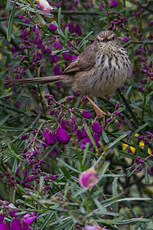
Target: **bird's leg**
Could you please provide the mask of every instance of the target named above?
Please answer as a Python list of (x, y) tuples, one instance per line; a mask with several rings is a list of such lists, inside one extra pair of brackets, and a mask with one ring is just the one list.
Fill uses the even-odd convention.
[(102, 116), (105, 116), (107, 114), (99, 108), (96, 104), (90, 97), (86, 96), (87, 99), (93, 107), (94, 111), (95, 109), (96, 117)]

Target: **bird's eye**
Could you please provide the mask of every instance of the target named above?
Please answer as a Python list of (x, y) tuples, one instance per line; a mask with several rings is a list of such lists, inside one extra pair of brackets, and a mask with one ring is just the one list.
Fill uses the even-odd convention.
[(105, 38), (104, 37), (103, 42), (107, 42), (108, 40), (109, 39)]

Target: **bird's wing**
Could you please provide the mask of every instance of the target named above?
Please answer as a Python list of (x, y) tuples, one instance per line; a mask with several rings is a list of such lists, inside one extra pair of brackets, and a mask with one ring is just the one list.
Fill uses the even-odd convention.
[(96, 57), (94, 47), (95, 47), (94, 44), (90, 44), (92, 45), (88, 45), (85, 49), (78, 57), (78, 58), (67, 67), (65, 68), (64, 73), (69, 73), (83, 71), (90, 70), (95, 64), (95, 55)]

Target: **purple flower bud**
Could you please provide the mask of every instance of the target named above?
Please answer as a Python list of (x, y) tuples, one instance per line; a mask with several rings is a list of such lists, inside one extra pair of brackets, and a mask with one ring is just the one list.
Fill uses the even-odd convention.
[(124, 37), (123, 40), (125, 42), (127, 42), (131, 39), (128, 37)]
[(141, 86), (139, 86), (138, 89), (139, 91), (143, 91), (143, 87)]
[(81, 29), (79, 25), (80, 24), (77, 24), (75, 30), (75, 32), (79, 35), (83, 34), (82, 33)]
[(4, 219), (4, 215), (0, 214), (0, 223), (2, 223)]
[(142, 170), (142, 168), (144, 167), (140, 166), (137, 170), (137, 172), (143, 171)]
[(22, 228), (21, 221), (19, 219), (15, 218), (15, 220), (14, 218), (10, 224), (10, 229), (13, 230), (22, 230)]
[(87, 111), (85, 109), (82, 113), (82, 116), (87, 119), (90, 119), (91, 118), (91, 114)]
[(58, 55), (53, 55), (55, 56), (51, 56), (51, 58), (53, 62), (57, 62), (58, 60)]
[(30, 22), (29, 18), (25, 18), (24, 21), (24, 23), (29, 23)]
[(93, 136), (95, 142), (98, 147), (99, 147), (99, 142), (100, 138), (99, 138), (98, 134), (95, 133)]
[(28, 35), (28, 30), (26, 29), (22, 32), (21, 37), (24, 38)]
[(78, 58), (77, 57), (76, 55), (72, 55), (71, 58), (72, 61), (74, 61)]
[(49, 27), (49, 29), (53, 31), (57, 30), (57, 26), (54, 24), (50, 24)]
[(151, 168), (148, 167), (147, 169), (147, 173), (150, 175), (152, 175), (152, 171)]
[(84, 137), (82, 140), (82, 144), (85, 146), (86, 143), (88, 143), (92, 144), (89, 138), (90, 137)]
[(25, 134), (23, 134), (22, 136), (21, 134), (20, 140), (25, 140), (29, 137)]
[(58, 141), (64, 144), (67, 144), (69, 142), (69, 138), (68, 134), (66, 130), (60, 127), (57, 129), (56, 135), (56, 139), (57, 137)]
[(111, 117), (107, 119), (106, 122), (107, 123), (109, 123), (111, 121)]
[(59, 40), (57, 38), (54, 44), (54, 47), (56, 50), (59, 49), (60, 43), (59, 45)]
[(18, 53), (17, 52), (17, 50), (14, 46), (12, 49), (12, 54)]
[(97, 133), (99, 134), (102, 133), (102, 129), (100, 125), (96, 120), (92, 125), (92, 130)]
[(68, 25), (69, 31), (70, 33), (74, 33), (75, 29), (74, 31), (74, 26), (72, 22), (71, 21)]
[(118, 6), (119, 2), (115, 0), (112, 0), (110, 3), (110, 7), (114, 7)]
[(153, 20), (148, 23), (150, 24), (148, 25), (153, 26)]
[(55, 75), (60, 75), (60, 69), (59, 65), (55, 65), (53, 68), (53, 73), (54, 71)]
[(52, 109), (49, 113), (50, 115), (54, 115), (55, 113), (54, 109), (53, 111)]
[(139, 163), (144, 164), (144, 159), (140, 159), (139, 162)]
[(28, 214), (24, 215), (24, 223), (29, 224), (31, 224), (39, 215), (34, 216), (34, 214), (32, 213), (30, 214)]
[(51, 132), (47, 129), (45, 130), (44, 130), (43, 134), (45, 138), (45, 142), (49, 145), (54, 145), (56, 142), (56, 137), (53, 132)]
[(115, 109), (118, 109), (119, 108), (119, 104), (116, 104), (115, 107)]
[(0, 223), (0, 229), (3, 230), (9, 230), (9, 228), (7, 224), (3, 221), (4, 222)]
[(101, 3), (99, 6), (99, 10), (102, 11), (103, 9), (103, 7)]
[(21, 15), (18, 16), (19, 19), (23, 19), (23, 16)]
[(67, 99), (67, 101), (72, 101), (73, 100), (73, 96), (68, 96)]
[(70, 60), (71, 58), (71, 54), (68, 52), (64, 52), (66, 53), (62, 53), (63, 58), (66, 60)]

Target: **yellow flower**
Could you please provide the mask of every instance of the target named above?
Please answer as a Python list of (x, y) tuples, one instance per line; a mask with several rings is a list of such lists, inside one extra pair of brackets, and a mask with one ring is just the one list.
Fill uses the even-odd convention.
[(127, 149), (128, 145), (126, 144), (122, 144), (122, 149), (123, 151)]
[[(129, 145), (127, 144), (122, 144), (122, 149), (123, 151), (127, 149)], [(136, 152), (136, 148), (135, 148), (132, 146), (129, 147), (132, 153), (134, 154)]]
[(135, 137), (138, 137), (140, 135), (137, 133), (136, 132)]
[(144, 142), (142, 141), (139, 142), (139, 147), (143, 149), (144, 147)]
[(130, 145), (130, 149), (133, 154), (135, 154), (136, 150), (136, 148), (135, 148), (131, 146)]
[(148, 148), (148, 154), (152, 154), (150, 153), (152, 152), (150, 148)]

